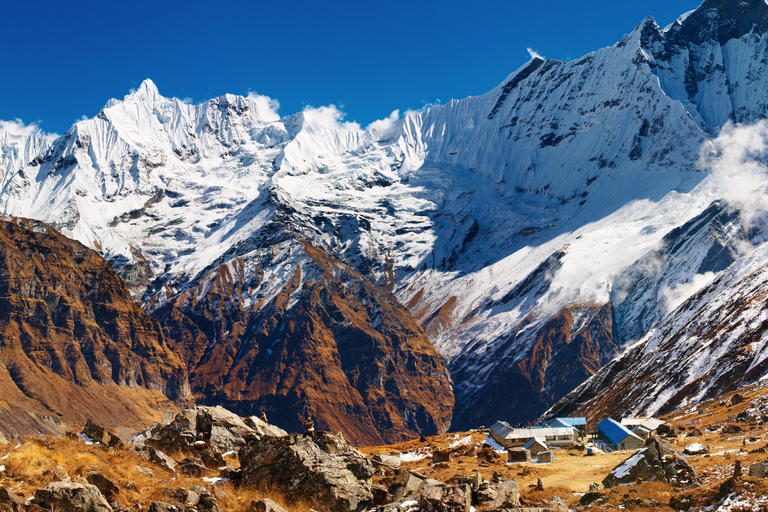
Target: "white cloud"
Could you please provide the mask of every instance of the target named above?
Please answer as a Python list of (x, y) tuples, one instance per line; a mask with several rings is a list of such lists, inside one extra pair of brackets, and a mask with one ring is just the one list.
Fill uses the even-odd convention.
[(400, 118), (400, 110), (395, 110), (386, 118), (374, 121), (367, 126), (366, 130), (373, 131), (380, 133), (385, 133), (391, 129)]
[(734, 125), (729, 123), (724, 126), (717, 138), (713, 140), (711, 145), (707, 145), (702, 153), (700, 163), (703, 168), (713, 173), (713, 178), (723, 197), (730, 206), (739, 209), (742, 223), (748, 227), (758, 215), (768, 213), (768, 138), (768, 122), (763, 120), (751, 125)]
[(316, 107), (306, 106), (303, 112), (305, 118), (311, 125), (328, 129), (341, 130), (356, 132), (362, 131), (361, 126), (355, 122), (347, 122), (343, 121), (347, 114), (340, 110), (334, 105)]
[(707, 272), (703, 274), (694, 275), (690, 281), (686, 283), (681, 283), (673, 288), (665, 287), (661, 292), (666, 302), (667, 314), (673, 311), (696, 293), (712, 282), (715, 278), (716, 274), (712, 272)]
[(274, 122), (280, 119), (278, 112), (280, 105), (278, 101), (268, 96), (258, 94), (252, 91), (247, 94), (247, 98), (256, 111), (258, 119), (264, 122)]
[(47, 133), (41, 130), (36, 121), (28, 125), (23, 123), (22, 120), (18, 118), (10, 121), (0, 120), (0, 138), (6, 134), (24, 137), (33, 135), (51, 141), (59, 137), (59, 135), (55, 133)]
[(422, 101), (422, 106), (418, 109), (407, 109), (404, 114), (404, 118), (410, 115), (414, 115), (422, 112), (432, 107), (436, 106), (441, 105), (441, 100), (437, 98), (434, 102), (430, 102)]
[(532, 59), (538, 59), (545, 60), (545, 58), (539, 53), (530, 47), (526, 49)]

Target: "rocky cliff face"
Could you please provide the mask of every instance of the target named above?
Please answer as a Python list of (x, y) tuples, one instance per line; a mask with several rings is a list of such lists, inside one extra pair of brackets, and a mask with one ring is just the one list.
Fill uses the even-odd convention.
[[(174, 297), (155, 312), (165, 331), (186, 356), (193, 391), (203, 403), (220, 404), (242, 414), (265, 412), (272, 421), (291, 431), (302, 431), (308, 417), (320, 428), (341, 433), (356, 444), (378, 444), (446, 431), (450, 424), (454, 401), (450, 378), (442, 360), (423, 331), (394, 296), (336, 258), (306, 242), (292, 240), (263, 252), (258, 250), (215, 268), (199, 285)], [(280, 264), (291, 271), (289, 283), (269, 297), (270, 280), (265, 279), (263, 268)], [(269, 298), (249, 302), (253, 294)]]
[[(0, 429), (9, 433), (26, 434), (47, 430), (59, 420), (78, 423), (91, 416), (110, 426), (140, 426), (174, 401), (186, 399), (190, 394), (186, 369), (177, 352), (165, 340), (158, 322), (143, 312), (131, 299), (126, 288), (113, 269), (98, 253), (64, 237), (49, 227), (37, 221), (0, 218), (0, 386), (4, 390), (0, 405)], [(24, 408), (31, 414), (19, 413)]]

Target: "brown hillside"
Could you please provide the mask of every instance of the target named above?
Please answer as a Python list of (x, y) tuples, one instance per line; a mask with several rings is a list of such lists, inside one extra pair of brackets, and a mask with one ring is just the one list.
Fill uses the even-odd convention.
[(169, 400), (185, 399), (189, 394), (187, 374), (182, 360), (164, 338), (159, 324), (131, 301), (128, 291), (110, 264), (93, 251), (36, 221), (0, 218), (0, 404), (0, 432), (19, 435), (55, 431), (59, 421), (81, 423), (89, 416), (110, 427), (139, 427), (158, 417), (162, 409), (173, 407)]
[[(246, 302), (247, 287), (261, 287), (261, 282), (243, 283), (244, 268), (255, 260), (237, 260), (235, 264), (213, 270), (214, 278), (182, 293), (155, 312), (169, 339), (173, 339), (184, 353), (190, 369), (190, 381), (196, 397), (205, 404), (219, 404), (242, 415), (266, 413), (271, 421), (290, 431), (303, 430), (306, 417), (311, 417), (319, 428), (341, 433), (358, 446), (400, 441), (415, 436), (444, 432), (449, 427), (454, 400), (450, 378), (442, 360), (421, 328), (392, 294), (361, 276), (349, 266), (308, 244), (294, 243), (293, 254), (301, 254), (302, 262), (294, 267), (293, 276), (273, 300)], [(258, 268), (252, 273), (258, 281), (263, 274)]]

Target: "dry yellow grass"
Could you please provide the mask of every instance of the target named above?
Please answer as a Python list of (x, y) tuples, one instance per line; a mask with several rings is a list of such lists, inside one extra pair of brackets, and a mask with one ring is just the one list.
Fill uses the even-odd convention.
[[(189, 488), (200, 484), (215, 496), (222, 510), (237, 512), (246, 512), (254, 500), (269, 498), (290, 511), (304, 512), (317, 507), (305, 502), (291, 502), (279, 493), (235, 487), (232, 483), (226, 482), (215, 484), (208, 483), (201, 478), (187, 477), (179, 473), (172, 473), (162, 469), (129, 450), (108, 450), (98, 445), (88, 445), (80, 441), (69, 438), (50, 438), (46, 439), (30, 439), (20, 444), (14, 443), (0, 445), (0, 465), (6, 468), (0, 472), (0, 488), (7, 488), (25, 500), (35, 495), (35, 490), (54, 481), (67, 480), (84, 483), (90, 469), (100, 471), (121, 489), (117, 499), (125, 508), (140, 504), (146, 506), (153, 501), (168, 501), (165, 489)], [(154, 474), (154, 478), (143, 473), (137, 467), (149, 468)], [(237, 458), (227, 457), (227, 464), (237, 466)], [(216, 471), (210, 471), (208, 477), (218, 476)]]

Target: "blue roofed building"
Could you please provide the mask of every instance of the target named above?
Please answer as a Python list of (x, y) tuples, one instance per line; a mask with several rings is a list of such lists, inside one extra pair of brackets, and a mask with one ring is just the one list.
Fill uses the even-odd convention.
[(560, 418), (555, 418), (543, 424), (542, 426), (549, 427), (566, 427), (570, 426), (575, 428), (579, 430), (584, 430), (587, 424), (586, 418), (582, 417), (558, 417)]
[(644, 440), (640, 437), (615, 420), (608, 418), (597, 425), (598, 435), (601, 440), (605, 442), (608, 446), (614, 450), (634, 450), (644, 447)]

